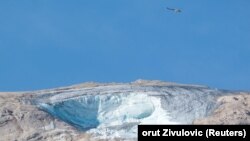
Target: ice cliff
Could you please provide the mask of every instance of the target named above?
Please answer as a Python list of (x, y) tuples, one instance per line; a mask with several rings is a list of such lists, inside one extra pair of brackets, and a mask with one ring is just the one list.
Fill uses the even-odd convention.
[(148, 82), (140, 80), (133, 83), (127, 84), (101, 85), (90, 87), (77, 88), (55, 93), (43, 94), (34, 101), (39, 107), (54, 116), (76, 127), (80, 130), (85, 131), (99, 137), (130, 138), (136, 138), (137, 124), (191, 124), (196, 119), (207, 116), (215, 109), (217, 105), (215, 101), (216, 97), (223, 95), (222, 91), (203, 86), (185, 85), (162, 83), (155, 81)]

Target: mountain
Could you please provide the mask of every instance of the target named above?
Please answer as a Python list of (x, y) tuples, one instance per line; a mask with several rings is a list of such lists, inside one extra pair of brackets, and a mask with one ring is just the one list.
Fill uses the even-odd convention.
[(92, 82), (66, 87), (45, 90), (22, 92), (4, 93), (0, 93), (0, 140), (27, 141), (35, 141), (39, 140), (54, 141), (71, 141), (118, 140), (136, 140), (137, 132), (137, 125), (142, 124), (250, 124), (250, 92), (221, 90), (199, 85), (189, 85), (157, 81), (138, 80), (130, 83), (96, 83)]

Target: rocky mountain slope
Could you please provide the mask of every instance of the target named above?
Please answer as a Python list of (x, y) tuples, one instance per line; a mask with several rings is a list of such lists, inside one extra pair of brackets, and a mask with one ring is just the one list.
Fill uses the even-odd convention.
[(156, 81), (151, 81), (140, 80), (130, 83), (110, 83), (106, 84), (98, 83), (88, 83), (53, 89), (27, 92), (5, 93), (0, 93), (0, 141), (35, 141), (39, 140), (44, 141), (80, 141), (103, 140), (136, 140), (136, 132), (138, 124), (250, 124), (250, 93), (246, 92), (235, 92), (215, 89), (204, 86), (194, 85), (187, 85)]

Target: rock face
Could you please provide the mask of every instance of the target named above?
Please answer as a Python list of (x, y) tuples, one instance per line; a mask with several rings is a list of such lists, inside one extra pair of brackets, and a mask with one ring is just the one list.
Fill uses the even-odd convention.
[(111, 83), (107, 84), (95, 83), (87, 83), (54, 89), (27, 92), (11, 93), (0, 93), (0, 141), (35, 141), (39, 140), (44, 141), (81, 141), (104, 140), (136, 140), (137, 124), (250, 124), (250, 93), (244, 92), (236, 92), (214, 89), (205, 86), (193, 85), (186, 85), (156, 81), (151, 81), (139, 80), (131, 83)]
[(58, 141), (72, 141), (75, 137), (73, 133), (77, 131), (67, 124), (58, 120), (58, 119), (54, 118), (47, 113), (39, 109), (34, 105), (30, 105), (29, 103), (25, 103), (21, 100), (24, 98), (32, 97), (32, 95), (16, 93), (0, 93), (0, 129), (1, 141), (35, 141), (39, 140)]
[(238, 94), (234, 95), (226, 96), (219, 97), (216, 102), (220, 104), (217, 109), (215, 109), (211, 115), (207, 117), (202, 119), (198, 119), (194, 121), (194, 124), (222, 124), (226, 125), (237, 124), (250, 124), (250, 95), (245, 93), (241, 93), (243, 94)]

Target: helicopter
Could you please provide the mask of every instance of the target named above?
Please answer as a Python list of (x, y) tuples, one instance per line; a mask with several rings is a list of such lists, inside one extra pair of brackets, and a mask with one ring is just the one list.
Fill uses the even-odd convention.
[(181, 13), (182, 12), (181, 9), (176, 8), (172, 8), (166, 7), (167, 10), (170, 10), (176, 13)]

